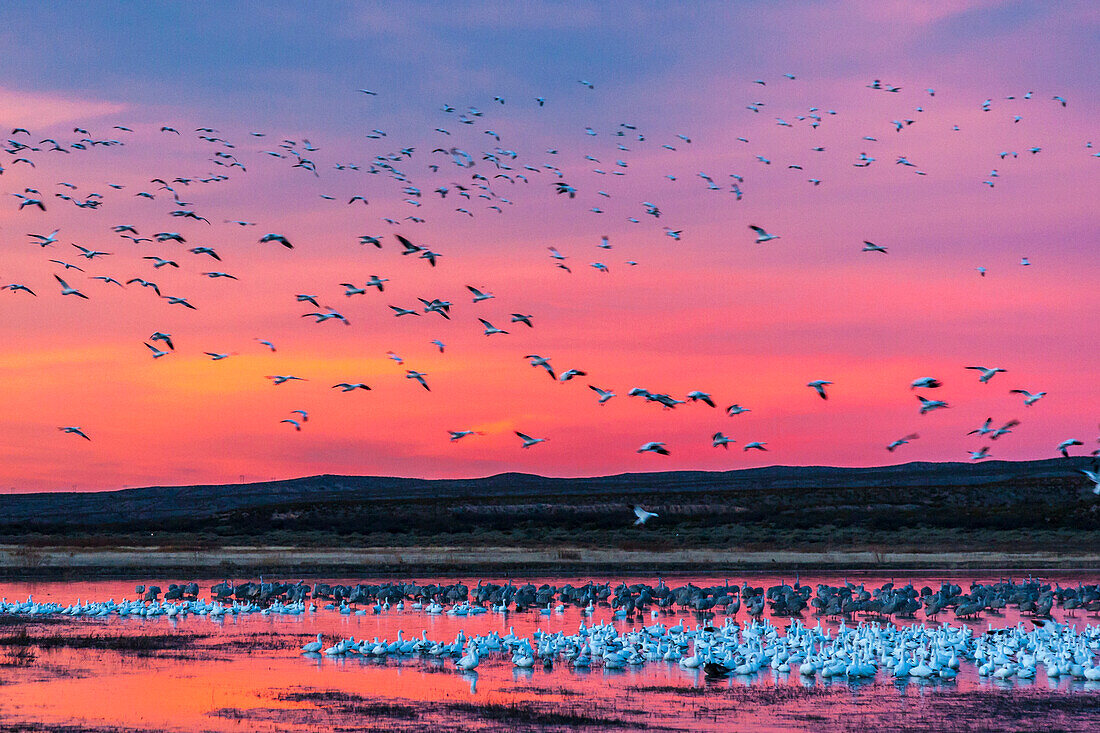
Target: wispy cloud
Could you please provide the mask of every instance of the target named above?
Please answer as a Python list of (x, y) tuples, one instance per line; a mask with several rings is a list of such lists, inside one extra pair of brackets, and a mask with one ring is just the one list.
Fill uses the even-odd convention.
[(28, 128), (37, 133), (42, 128), (70, 122), (83, 122), (121, 113), (129, 108), (125, 103), (82, 98), (76, 95), (18, 90), (0, 87), (0, 126)]

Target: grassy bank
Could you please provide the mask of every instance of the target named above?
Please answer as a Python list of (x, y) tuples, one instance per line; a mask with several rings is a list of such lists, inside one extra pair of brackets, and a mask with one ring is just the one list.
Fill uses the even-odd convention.
[[(0, 573), (7, 577), (174, 576), (316, 575), (562, 573), (682, 571), (958, 569), (1006, 569), (1100, 568), (1100, 505), (1073, 461), (1007, 465), (997, 473), (978, 475), (973, 465), (947, 471), (944, 464), (902, 466), (884, 476), (851, 469), (813, 469), (828, 473), (806, 485), (792, 485), (790, 476), (749, 482), (743, 474), (654, 474), (574, 481), (500, 477), (483, 480), (492, 490), (480, 495), (475, 479), (463, 484), (462, 496), (405, 495), (406, 490), (340, 489), (341, 477), (303, 479), (308, 493), (282, 487), (265, 499), (254, 484), (249, 506), (193, 513), (101, 511), (95, 520), (77, 521), (64, 512), (39, 512), (18, 521), (0, 516)], [(634, 526), (633, 502), (661, 515), (644, 526)], [(160, 489), (138, 490), (136, 495), (160, 497)], [(216, 495), (230, 494), (236, 487), (219, 487)], [(93, 498), (109, 505), (110, 494)]]
[(1, 578), (24, 579), (258, 577), (347, 577), (456, 575), (520, 577), (533, 574), (604, 575), (672, 573), (819, 572), (954, 570), (992, 570), (1018, 573), (1042, 570), (1094, 570), (1100, 567), (1100, 549), (1064, 553), (992, 551), (958, 552), (921, 552), (849, 550), (818, 551), (715, 549), (673, 550), (628, 550), (567, 547), (533, 549), (489, 546), (478, 548), (443, 547), (361, 548), (228, 547), (211, 550), (183, 551), (151, 547), (90, 550), (56, 547), (37, 550), (33, 563), (13, 559), (11, 547), (0, 547)]

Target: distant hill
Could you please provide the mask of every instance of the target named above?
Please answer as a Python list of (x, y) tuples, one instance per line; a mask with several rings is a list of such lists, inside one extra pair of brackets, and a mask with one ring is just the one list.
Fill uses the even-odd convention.
[(901, 465), (861, 468), (776, 466), (719, 472), (685, 471), (622, 474), (587, 478), (553, 478), (521, 473), (507, 473), (482, 478), (437, 480), (385, 477), (324, 475), (257, 483), (143, 488), (98, 492), (35, 493), (0, 495), (0, 525), (14, 526), (26, 523), (95, 526), (138, 520), (197, 519), (234, 511), (291, 505), (299, 503), (350, 502), (362, 503), (425, 499), (480, 500), (493, 497), (537, 498), (550, 503), (559, 498), (596, 494), (630, 501), (630, 497), (638, 494), (748, 491), (766, 489), (837, 488), (971, 487), (1022, 480), (1066, 478), (1093, 463), (1088, 457), (1017, 462), (947, 463), (915, 462)]

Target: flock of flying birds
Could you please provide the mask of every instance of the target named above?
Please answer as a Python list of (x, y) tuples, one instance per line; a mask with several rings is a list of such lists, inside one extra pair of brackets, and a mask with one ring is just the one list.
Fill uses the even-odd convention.
[[(212, 172), (202, 175), (151, 178), (144, 191), (105, 181), (106, 192), (84, 191), (69, 181), (40, 182), (10, 194), (37, 232), (55, 207), (69, 206), (90, 212), (107, 211), (122, 196), (147, 200), (151, 223), (147, 227), (118, 221), (109, 230), (138, 255), (145, 275), (126, 277), (87, 273), (91, 269), (123, 259), (113, 253), (73, 242), (57, 227), (46, 233), (27, 233), (28, 243), (46, 253), (55, 287), (13, 281), (0, 287), (15, 297), (68, 296), (95, 302), (94, 286), (147, 291), (171, 305), (205, 314), (189, 296), (165, 292), (154, 279), (159, 271), (191, 269), (185, 258), (209, 265), (200, 276), (231, 283), (239, 277), (221, 269), (234, 259), (196, 241), (214, 224), (191, 200), (194, 191), (250, 175), (249, 170), (271, 160), (290, 169), (290, 174), (312, 178), (358, 175), (395, 187), (408, 216), (389, 211), (380, 221), (403, 232), (361, 234), (357, 245), (399, 252), (400, 256), (424, 260), (425, 267), (445, 269), (447, 258), (407, 230), (426, 221), (420, 210), (433, 197), (453, 205), (453, 214), (468, 217), (502, 215), (514, 204), (507, 190), (518, 186), (544, 187), (548, 198), (562, 199), (568, 207), (582, 207), (580, 200), (591, 199), (590, 213), (603, 214), (616, 178), (629, 174), (631, 150), (656, 145), (636, 124), (623, 123), (611, 130), (584, 129), (578, 139), (611, 138), (615, 150), (608, 159), (584, 153), (582, 165), (609, 181), (604, 189), (588, 191), (569, 182), (566, 152), (552, 147), (543, 152), (544, 163), (510, 148), (491, 120), (506, 100), (496, 95), (483, 109), (442, 105), (441, 124), (431, 133), (439, 143), (426, 155), (417, 146), (391, 146), (389, 133), (373, 128), (365, 137), (389, 149), (364, 163), (321, 161), (320, 147), (309, 140), (282, 139), (265, 151), (234, 141), (209, 126), (186, 131), (164, 124), (158, 134), (175, 138), (194, 135), (199, 152)], [(43, 157), (88, 155), (125, 146), (133, 128), (118, 124), (103, 135), (75, 126), (72, 139), (36, 136), (26, 128), (12, 129), (5, 147), (8, 171), (32, 174)], [(280, 294), (305, 308), (299, 317), (321, 324), (351, 324), (347, 316), (316, 293)], [(395, 318), (434, 318), (451, 321), (454, 301), (438, 298), (419, 298), (419, 305), (384, 303)], [(626, 394), (669, 410), (691, 402), (718, 408), (712, 393), (696, 389), (681, 397), (635, 386)], [(727, 180), (699, 171), (706, 191), (730, 194), (735, 202), (750, 194), (751, 176), (731, 172)], [(516, 311), (504, 323), (476, 317), (485, 337), (507, 337), (512, 329), (536, 328), (537, 315)], [(950, 406), (932, 396), (942, 380), (928, 376), (913, 381), (920, 416)], [(920, 91), (921, 103), (883, 127), (883, 135), (900, 134), (917, 123), (936, 90)], [(810, 107), (800, 113), (775, 118), (775, 125), (820, 127), (838, 112)], [(561, 384), (589, 375), (580, 368), (556, 370), (549, 357), (531, 353), (522, 358)], [(387, 278), (373, 273), (364, 280), (341, 282), (344, 298), (386, 293)], [(143, 341), (151, 359), (171, 358), (177, 346), (171, 334), (157, 329)], [(295, 250), (295, 232), (269, 232), (242, 238), (257, 246)], [(631, 224), (662, 224), (660, 205), (644, 200), (627, 219)], [(1015, 419), (997, 427), (991, 418), (970, 433), (996, 441), (1019, 424)], [(747, 244), (770, 245), (782, 236), (750, 223), (744, 238)], [(309, 411), (298, 408), (281, 421), (297, 432), (308, 424)], [(570, 258), (553, 246), (548, 248), (552, 266), (572, 274)], [(618, 396), (605, 385), (588, 383), (599, 406)], [(967, 366), (986, 385), (1006, 368)], [(473, 305), (495, 298), (482, 286), (465, 285)], [(901, 87), (875, 80), (866, 85), (870, 92), (900, 95)], [(429, 374), (406, 368), (405, 377), (430, 393)], [(664, 441), (646, 441), (636, 452), (670, 455)], [(816, 378), (805, 385), (826, 401), (831, 380)], [(692, 144), (691, 136), (683, 134), (659, 145), (670, 152)], [(372, 390), (366, 383), (346, 381), (330, 387), (347, 393)], [(1053, 447), (1064, 457), (1085, 441), (1070, 437)], [(1012, 388), (1030, 408), (1047, 394)], [(928, 172), (902, 154), (893, 163), (922, 176)], [(711, 436), (712, 446), (727, 449), (736, 441), (719, 430)], [(351, 195), (345, 206), (369, 208), (374, 195)], [(307, 379), (293, 374), (265, 375), (276, 386)], [(514, 431), (524, 450), (548, 439)], [(248, 231), (257, 222), (227, 218), (218, 224)], [(890, 453), (920, 437), (913, 432), (884, 446)], [(876, 157), (864, 152), (849, 165), (864, 169), (878, 162)], [(88, 441), (92, 432), (70, 424), (57, 429)], [(479, 430), (447, 430), (451, 442), (482, 434)], [(1029, 92), (1005, 99), (1019, 110), (1035, 96)], [(862, 252), (888, 254), (887, 246), (864, 240)], [(742, 451), (769, 451), (765, 440), (743, 442)], [(723, 409), (730, 418), (751, 410), (735, 402)], [(664, 234), (678, 242), (685, 234), (684, 228), (662, 227)], [(768, 104), (752, 101), (746, 108), (754, 114), (767, 114)], [(969, 453), (974, 461), (991, 457), (989, 445)], [(233, 352), (204, 351), (215, 362), (233, 357)], [(982, 183), (993, 188), (1001, 174), (995, 167)], [(605, 260), (588, 263), (599, 273), (611, 273)], [(1000, 161), (1019, 158), (1019, 152), (1005, 149), (997, 156)], [(613, 248), (606, 235), (594, 246), (604, 253)], [(251, 132), (249, 142), (267, 143), (267, 133)], [(758, 165), (772, 166), (772, 157), (755, 153)], [(541, 108), (550, 103), (542, 96), (524, 102)], [(269, 339), (254, 339), (273, 353), (277, 347)], [(595, 93), (595, 83), (579, 80), (586, 93)], [(871, 133), (862, 138), (869, 148), (880, 140)], [(656, 515), (637, 509), (639, 524)], [(1045, 102), (1066, 107), (1066, 99), (1056, 96)], [(1042, 146), (1026, 148), (1027, 157), (1041, 154)], [(992, 98), (979, 105), (985, 113), (994, 109)], [(1095, 483), (1100, 494), (1100, 474), (1085, 472)], [(436, 338), (432, 346), (445, 354), (446, 344)], [(377, 92), (360, 89), (368, 104)], [(392, 351), (386, 355), (401, 366), (405, 361)], [(812, 176), (806, 182), (817, 188), (824, 180)], [(796, 81), (794, 74), (787, 74), (778, 85)], [(825, 146), (811, 147), (813, 154), (825, 153)], [(339, 204), (334, 195), (321, 194), (321, 198)], [(184, 256), (164, 253), (167, 248), (178, 249)], [(682, 175), (669, 173), (664, 177), (675, 182)], [(753, 83), (762, 88), (769, 84), (761, 78)], [(804, 166), (792, 163), (787, 168), (802, 171)]]

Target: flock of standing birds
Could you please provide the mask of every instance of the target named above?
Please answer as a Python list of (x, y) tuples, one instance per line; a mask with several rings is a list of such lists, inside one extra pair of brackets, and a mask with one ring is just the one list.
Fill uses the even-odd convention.
[[(346, 203), (358, 214), (377, 197), (409, 214), (387, 211), (380, 221), (403, 232), (362, 234), (353, 246), (397, 251), (400, 256), (423, 260), (425, 267), (446, 270), (447, 256), (408, 231), (427, 219), (419, 212), (433, 196), (453, 206), (452, 216), (487, 217), (502, 215), (515, 204), (507, 189), (544, 187), (547, 198), (560, 199), (572, 213), (591, 199), (590, 213), (603, 215), (616, 179), (630, 173), (630, 152), (655, 146), (637, 124), (623, 123), (611, 130), (582, 129), (577, 137), (586, 143), (609, 138), (615, 147), (607, 158), (549, 147), (537, 158), (511, 148), (492, 120), (507, 101), (496, 95), (484, 109), (443, 105), (430, 153), (414, 145), (392, 145), (389, 132), (373, 128), (365, 137), (388, 149), (365, 162), (325, 161), (315, 143), (252, 132), (246, 138), (256, 146), (229, 139), (212, 126), (186, 130), (163, 124), (157, 133), (172, 138), (192, 136), (211, 174), (153, 177), (141, 191), (106, 181), (104, 192), (84, 189), (68, 181), (41, 181), (10, 193), (36, 232), (26, 234), (29, 245), (41, 249), (53, 275), (33, 282), (11, 282), (0, 287), (15, 297), (71, 297), (96, 302), (96, 288), (132, 289), (205, 317), (204, 306), (187, 295), (165, 292), (154, 279), (159, 271), (193, 269), (184, 258), (211, 266), (200, 275), (232, 286), (238, 275), (220, 269), (247, 260), (247, 253), (223, 253), (199, 242), (215, 225), (246, 230), (260, 225), (242, 218), (212, 222), (191, 198), (233, 178), (254, 176), (250, 169), (274, 164), (309, 179), (356, 175), (392, 187), (387, 193), (353, 195)], [(118, 123), (103, 135), (75, 126), (73, 136), (44, 137), (24, 128), (13, 128), (6, 143), (8, 173), (33, 175), (43, 158), (67, 158), (123, 147), (135, 129)], [(103, 213), (122, 197), (136, 197), (147, 203), (149, 223), (116, 222), (108, 227), (136, 257), (86, 246), (43, 224), (55, 207), (74, 206), (102, 227)], [(373, 273), (364, 279), (339, 283), (343, 298), (373, 297), (396, 318), (430, 318), (449, 322), (461, 308), (448, 298), (419, 298), (419, 304), (383, 302), (388, 278)], [(318, 291), (278, 294), (304, 308), (299, 316), (320, 325), (352, 323), (342, 311), (324, 302), (338, 293), (321, 296)], [(625, 394), (670, 410), (689, 403), (719, 408), (713, 393), (697, 389), (681, 396), (635, 386)], [(475, 317), (485, 337), (507, 338), (511, 329), (536, 329), (537, 315), (516, 310), (504, 321)], [(751, 176), (731, 172), (727, 180), (699, 171), (706, 191), (729, 194), (736, 202), (750, 194)], [(951, 406), (933, 395), (942, 384), (940, 377), (921, 377), (911, 382), (920, 416)], [(885, 135), (902, 134), (924, 116), (924, 104), (934, 104), (935, 89), (920, 91), (921, 102), (882, 128)], [(556, 369), (547, 355), (524, 354), (531, 366), (561, 384), (589, 376), (583, 368)], [(557, 162), (572, 156), (608, 182), (604, 189), (590, 191), (569, 182), (568, 164)], [(779, 127), (807, 126), (817, 129), (838, 112), (812, 107), (774, 120)], [(177, 349), (173, 334), (157, 329), (143, 340), (147, 355), (154, 360), (171, 358)], [(298, 234), (289, 231), (242, 235), (241, 240), (292, 253)], [(660, 205), (644, 200), (627, 219), (631, 224), (662, 223)], [(783, 236), (754, 223), (747, 226), (745, 244), (776, 246)], [(130, 277), (88, 272), (129, 257), (146, 270)], [(970, 433), (996, 441), (1020, 423), (1016, 419), (997, 425), (991, 418)], [(1030, 92), (1004, 100), (1021, 112), (1026, 104), (1068, 105), (1060, 95), (1043, 102)], [(296, 432), (307, 429), (310, 411), (297, 408), (280, 421)], [(968, 365), (983, 385), (1009, 370), (999, 366)], [(820, 400), (828, 400), (832, 380), (816, 377), (805, 384)], [(483, 285), (466, 285), (465, 290), (474, 306), (496, 296)], [(431, 392), (430, 374), (405, 367), (405, 377), (421, 389)], [(572, 275), (570, 257), (549, 246), (550, 265)], [(909, 100), (898, 86), (873, 80), (867, 94), (885, 93)], [(1086, 441), (1072, 436), (1053, 445), (1056, 453), (1066, 457)], [(588, 383), (599, 406), (618, 396), (604, 384)], [(637, 453), (671, 454), (666, 442), (655, 439), (638, 446)], [(1011, 389), (1029, 409), (1041, 400), (1047, 392)], [(691, 146), (692, 138), (684, 133), (659, 145), (670, 152)], [(265, 374), (275, 387), (309, 379), (296, 374)], [(369, 384), (348, 380), (330, 387), (347, 393), (371, 391)], [(533, 448), (548, 439), (516, 430), (522, 449)], [(777, 84), (797, 83), (793, 73), (777, 81), (754, 80), (754, 88), (773, 90)], [(727, 450), (736, 440), (719, 430), (710, 437), (713, 447)], [(452, 443), (483, 434), (477, 429), (446, 430)], [(91, 442), (94, 431), (67, 424), (60, 431)], [(884, 445), (891, 453), (920, 437), (915, 431)], [(894, 164), (923, 176), (926, 170), (900, 154)], [(741, 451), (769, 451), (766, 440), (743, 441)], [(864, 169), (876, 163), (876, 157), (864, 152), (849, 165)], [(746, 108), (755, 115), (767, 115), (772, 103), (751, 101)], [(887, 246), (864, 240), (862, 252), (888, 254)], [(677, 242), (686, 235), (685, 229), (662, 226), (664, 234)], [(752, 409), (735, 402), (723, 408), (733, 418)], [(610, 274), (607, 256), (588, 264), (598, 273)], [(213, 362), (232, 358), (236, 352), (203, 351)], [(974, 462), (991, 456), (989, 445), (969, 453)], [(603, 254), (614, 248), (606, 235), (593, 245)], [(1002, 174), (994, 168), (982, 183), (993, 188)], [(580, 79), (581, 94), (596, 93), (596, 84)], [(637, 524), (658, 515), (636, 507)], [(756, 153), (754, 165), (772, 166), (772, 157)], [(1019, 158), (1019, 152), (1006, 149), (998, 154), (999, 161)], [(1095, 485), (1100, 495), (1100, 471), (1083, 471)], [(272, 340), (256, 337), (258, 346), (276, 352)], [(879, 142), (876, 131), (863, 137), (869, 149)], [(537, 96), (526, 103), (541, 108), (552, 102)], [(379, 92), (359, 89), (368, 105)], [(446, 354), (446, 343), (436, 338), (431, 347)], [(405, 359), (391, 351), (386, 355), (403, 368)], [(992, 98), (981, 103), (984, 113), (995, 109)], [(1041, 154), (1042, 146), (1028, 148), (1026, 158)], [(815, 188), (824, 182), (813, 176), (806, 181)], [(321, 198), (339, 205), (335, 195), (321, 194)], [(827, 149), (819, 144), (809, 152), (822, 155)], [(670, 172), (665, 178), (676, 182), (683, 174)], [(255, 147), (279, 139), (262, 151)], [(801, 162), (786, 167), (801, 172)], [(1032, 266), (1026, 256), (1019, 265)]]
[[(200, 598), (199, 583), (170, 584), (164, 593), (159, 585), (137, 585), (135, 599), (62, 603), (0, 599), (0, 613), (24, 617), (66, 619), (166, 619), (175, 622), (193, 617), (219, 622), (227, 618), (262, 616), (314, 617), (329, 611), (348, 616), (412, 613), (469, 619), (492, 613), (526, 622), (522, 614), (534, 614), (540, 623), (530, 636), (493, 630), (480, 635), (460, 628), (453, 639), (431, 639), (426, 628), (420, 636), (362, 639), (349, 636), (326, 641), (322, 632), (300, 648), (305, 657), (403, 662), (410, 659), (453, 665), (459, 672), (472, 673), (486, 660), (520, 669), (616, 670), (666, 664), (714, 679), (736, 676), (748, 682), (760, 672), (811, 680), (819, 678), (853, 682), (878, 678), (954, 680), (964, 670), (981, 678), (1033, 680), (1041, 669), (1049, 681), (1064, 679), (1100, 683), (1100, 625), (1068, 623), (1075, 613), (1100, 613), (1100, 584), (1054, 585), (1034, 579), (971, 583), (967, 593), (957, 584), (942, 581), (939, 588), (889, 582), (870, 588), (852, 583), (804, 585), (797, 579), (764, 588), (743, 582), (708, 585), (651, 583), (504, 584), (480, 581), (475, 588), (462, 583), (410, 583), (399, 581), (351, 584), (223, 581), (211, 587), (209, 599)], [(1010, 607), (1033, 620), (1030, 631), (1021, 619), (1015, 626), (977, 631), (972, 624), (983, 617), (1001, 618)], [(576, 633), (542, 630), (571, 609), (582, 617)], [(673, 614), (694, 614), (696, 624), (661, 619)], [(802, 620), (807, 611), (819, 620), (812, 627)], [(952, 611), (959, 624), (939, 618)], [(790, 619), (785, 629), (771, 622), (783, 618)], [(924, 612), (925, 623), (915, 624), (917, 612)], [(821, 621), (840, 621), (832, 629)]]

